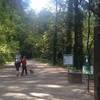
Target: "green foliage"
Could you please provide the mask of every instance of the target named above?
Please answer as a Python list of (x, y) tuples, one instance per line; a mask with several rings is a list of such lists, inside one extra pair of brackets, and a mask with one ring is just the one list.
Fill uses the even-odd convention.
[(18, 42), (13, 40), (13, 35), (14, 37), (15, 29), (14, 31), (15, 26), (14, 22), (13, 22), (11, 17), (12, 15), (10, 7), (10, 5), (9, 5), (7, 0), (1, 0), (0, 3), (0, 63), (3, 63), (7, 61), (7, 60), (11, 60), (12, 56), (12, 52), (13, 54), (15, 52), (17, 47), (18, 47)]
[[(47, 59), (52, 60), (53, 56), (54, 49), (53, 49), (55, 45), (54, 46), (55, 37), (54, 39), (55, 34), (55, 14), (54, 10), (53, 12), (46, 9), (44, 9), (37, 14), (34, 10), (30, 9), (29, 8), (29, 2), (26, 0), (0, 0), (0, 63), (3, 63), (9, 60), (13, 59), (13, 57), (16, 51), (16, 49), (19, 49), (22, 55), (25, 55), (30, 58), (35, 57), (39, 57)], [(63, 53), (73, 53), (74, 41), (74, 8), (73, 4), (74, 0), (59, 0), (58, 5), (57, 17), (57, 21), (56, 23), (57, 28), (56, 30), (57, 31), (56, 38), (56, 46), (55, 48), (57, 49), (56, 56), (57, 62), (62, 62), (63, 58), (59, 58), (57, 54), (61, 53), (63, 57)], [(85, 16), (87, 16), (86, 13), (86, 8), (85, 10), (82, 8), (83, 4), (82, 5), (80, 4), (79, 8), (78, 19), (79, 21), (78, 26), (78, 33), (81, 33), (77, 36), (81, 37), (77, 40), (82, 40), (77, 43), (81, 43), (81, 45), (84, 45), (84, 53), (86, 53), (85, 49), (86, 47), (86, 39), (87, 33), (85, 30), (87, 30), (87, 18), (81, 19), (83, 18), (82, 14), (84, 13)], [(90, 42), (90, 50), (93, 46), (93, 43), (91, 47), (91, 44), (93, 40), (93, 27), (91, 24), (92, 33), (91, 31)], [(84, 30), (83, 32), (82, 30), (82, 26), (84, 20)], [(91, 22), (92, 22), (93, 19), (91, 19)], [(95, 24), (94, 23), (90, 23), (93, 24)], [(80, 53), (81, 55), (81, 50)]]

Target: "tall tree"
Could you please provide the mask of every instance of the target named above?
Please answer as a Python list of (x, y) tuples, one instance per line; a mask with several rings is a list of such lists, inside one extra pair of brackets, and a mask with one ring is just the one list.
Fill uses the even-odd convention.
[(73, 42), (72, 38), (73, 28), (73, 18), (74, 14), (73, 10), (74, 12), (73, 7), (73, 0), (69, 0), (68, 3), (68, 9), (66, 13), (67, 13), (66, 16), (65, 23), (66, 27), (65, 25), (66, 29), (65, 27), (66, 32), (66, 36), (65, 45), (65, 53), (67, 54), (71, 54), (72, 52), (72, 48)]
[(53, 64), (55, 65), (57, 62), (57, 35), (58, 31), (57, 26), (58, 19), (57, 21), (58, 17), (57, 14), (58, 16), (58, 0), (55, 0), (55, 5), (56, 3), (55, 7), (56, 5), (55, 9), (56, 7), (55, 12), (55, 30), (53, 38)]
[(80, 0), (74, 0), (74, 13), (75, 13), (74, 17), (75, 21), (74, 22), (74, 33), (75, 31), (74, 40), (74, 66), (79, 69), (81, 69), (83, 64), (83, 46), (82, 37), (82, 33), (83, 19), (83, 15), (81, 9), (79, 5), (80, 4)]

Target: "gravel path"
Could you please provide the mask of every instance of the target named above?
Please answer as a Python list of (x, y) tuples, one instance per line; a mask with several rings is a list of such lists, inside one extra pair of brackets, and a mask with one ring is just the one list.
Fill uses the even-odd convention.
[(59, 67), (58, 68), (50, 66), (47, 64), (42, 63), (35, 61), (29, 61), (28, 64), (34, 71), (34, 73), (32, 74), (28, 73), (28, 76), (21, 77), (17, 79), (15, 74), (15, 70), (14, 66), (5, 68), (0, 70), (0, 100), (94, 100), (94, 97), (90, 95), (89, 95), (85, 92), (86, 90), (86, 86), (85, 88), (84, 84), (72, 84), (68, 83), (67, 78), (67, 70), (64, 69)]

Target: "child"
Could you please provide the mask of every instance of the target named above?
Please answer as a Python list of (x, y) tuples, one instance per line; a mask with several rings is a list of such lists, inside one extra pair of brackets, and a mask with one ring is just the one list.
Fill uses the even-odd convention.
[(27, 74), (27, 65), (26, 67), (27, 63), (26, 58), (24, 55), (21, 61), (22, 65), (22, 70), (21, 75), (22, 77), (25, 71), (26, 76)]

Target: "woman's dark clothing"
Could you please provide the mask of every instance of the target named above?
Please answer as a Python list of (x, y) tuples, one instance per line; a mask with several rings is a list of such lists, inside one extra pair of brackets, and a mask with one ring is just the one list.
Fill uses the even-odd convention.
[(21, 76), (23, 76), (24, 72), (27, 76), (27, 69), (26, 62), (27, 64), (26, 59), (27, 58), (23, 58), (21, 62), (22, 64), (22, 69)]
[(20, 65), (21, 63), (19, 62), (15, 62), (16, 71), (19, 71)]
[(21, 55), (19, 54), (17, 54), (15, 58), (15, 63), (16, 71), (20, 71), (19, 70), (21, 63)]
[(24, 72), (27, 76), (27, 69), (26, 65), (22, 65), (22, 69), (21, 76), (23, 76)]

